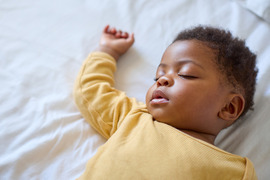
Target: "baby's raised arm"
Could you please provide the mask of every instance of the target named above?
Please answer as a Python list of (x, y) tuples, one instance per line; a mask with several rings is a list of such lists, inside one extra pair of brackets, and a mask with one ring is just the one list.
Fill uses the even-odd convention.
[(102, 33), (102, 34), (98, 48), (95, 50), (98, 51), (104, 52), (109, 54), (115, 58), (115, 60), (118, 60), (120, 56), (126, 52), (132, 45), (134, 42), (134, 33), (130, 34), (126, 32), (122, 32), (121, 30), (117, 30), (114, 28), (110, 28), (108, 24), (104, 29)]
[(118, 128), (122, 123), (128, 113), (138, 105), (134, 98), (128, 98), (125, 93), (114, 88), (114, 73), (116, 70), (116, 60), (130, 48), (134, 42), (134, 35), (106, 26), (103, 31), (98, 48), (88, 56), (88, 57), (84, 62), (75, 83), (74, 92), (74, 96), (77, 106), (85, 120), (91, 124), (98, 132), (106, 138), (109, 138)]

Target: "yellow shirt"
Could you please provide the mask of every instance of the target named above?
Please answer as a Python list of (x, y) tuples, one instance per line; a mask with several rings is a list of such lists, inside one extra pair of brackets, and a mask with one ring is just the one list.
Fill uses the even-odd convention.
[(87, 164), (86, 170), (79, 179), (90, 179), (96, 180), (105, 179), (118, 180), (123, 179), (127, 180), (136, 179), (167, 179), (171, 180), (176, 179), (190, 180), (207, 179), (219, 180), (220, 179), (237, 180), (242, 179), (249, 180), (257, 179), (255, 171), (251, 162), (246, 158), (231, 154), (201, 140), (192, 137), (166, 124), (154, 121), (143, 103), (139, 103), (133, 98), (129, 98), (122, 92), (114, 88), (114, 72), (116, 69), (116, 62), (110, 55), (99, 52), (93, 52), (84, 63), (77, 79), (74, 91), (75, 99), (77, 105), (86, 121), (90, 123), (96, 130), (108, 140), (104, 145), (100, 147), (95, 155)]

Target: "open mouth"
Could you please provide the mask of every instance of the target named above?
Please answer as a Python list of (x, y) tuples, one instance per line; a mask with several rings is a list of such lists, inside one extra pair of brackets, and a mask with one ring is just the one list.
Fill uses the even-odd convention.
[(169, 101), (169, 100), (165, 94), (160, 90), (155, 90), (152, 95), (151, 104), (161, 104), (168, 103)]

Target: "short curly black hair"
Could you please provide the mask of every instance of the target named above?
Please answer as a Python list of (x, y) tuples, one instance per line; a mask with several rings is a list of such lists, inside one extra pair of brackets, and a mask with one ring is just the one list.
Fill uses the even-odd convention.
[(250, 51), (248, 47), (245, 45), (245, 41), (233, 36), (229, 31), (219, 28), (199, 25), (190, 29), (187, 29), (179, 33), (173, 42), (181, 40), (197, 40), (201, 42), (217, 52), (216, 65), (217, 63), (218, 67), (227, 79), (227, 83), (228, 83), (234, 87), (235, 91), (242, 94), (245, 100), (245, 106), (243, 112), (241, 116), (245, 115), (249, 109), (253, 109), (254, 101), (253, 103), (253, 98), (255, 91), (256, 82), (256, 78), (258, 71), (256, 67), (256, 55)]

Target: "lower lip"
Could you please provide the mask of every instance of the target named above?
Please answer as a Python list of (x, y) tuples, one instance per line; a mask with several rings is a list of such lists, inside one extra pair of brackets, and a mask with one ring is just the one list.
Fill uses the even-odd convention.
[(152, 99), (150, 102), (152, 104), (165, 104), (169, 102), (169, 100), (164, 98), (160, 98), (156, 99)]

